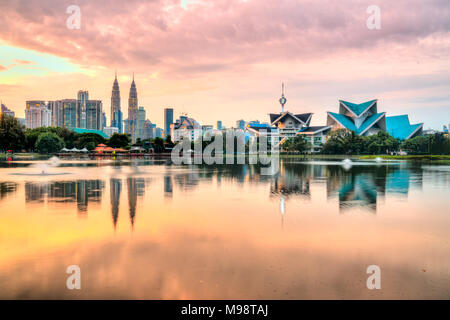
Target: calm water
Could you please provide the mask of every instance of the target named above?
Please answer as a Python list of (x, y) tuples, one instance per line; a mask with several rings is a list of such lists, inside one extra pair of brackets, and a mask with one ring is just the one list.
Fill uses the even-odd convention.
[[(166, 160), (154, 161), (62, 161), (58, 167), (49, 167), (43, 176), (40, 163), (22, 162), (3, 164), (0, 169), (0, 298), (76, 298), (221, 299), (241, 298), (245, 299), (388, 298), (450, 298), (450, 166), (417, 164), (402, 162), (359, 162), (346, 169), (338, 162), (307, 162), (282, 160), (280, 172), (276, 177), (261, 176), (258, 167), (245, 165), (225, 166), (172, 166)], [(81, 266), (82, 290), (66, 290), (66, 267), (74, 264)], [(374, 264), (381, 267), (381, 290), (368, 290), (366, 286), (366, 267)]]

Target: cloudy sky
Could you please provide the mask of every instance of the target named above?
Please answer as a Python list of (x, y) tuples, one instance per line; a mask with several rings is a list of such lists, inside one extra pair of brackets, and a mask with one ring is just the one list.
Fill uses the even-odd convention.
[[(76, 97), (77, 90), (87, 89), (92, 99), (101, 99), (109, 119), (111, 90), (115, 69), (119, 76), (123, 110), (126, 116), (131, 76), (134, 71), (138, 92), (139, 105), (146, 108), (148, 118), (159, 125), (163, 125), (163, 107), (174, 106), (176, 117), (184, 111), (204, 124), (214, 124), (221, 119), (226, 126), (233, 126), (238, 119), (268, 121), (268, 112), (280, 112), (278, 101), (282, 82), (286, 83), (287, 109), (295, 113), (314, 112), (313, 124), (319, 125), (325, 122), (325, 111), (337, 111), (339, 98), (357, 103), (379, 98), (379, 110), (392, 115), (409, 113), (411, 122), (425, 122), (424, 128), (439, 128), (450, 121), (450, 2), (446, 0), (347, 0), (343, 1), (307, 0), (145, 0), (0, 0), (0, 99), (22, 118), (26, 100), (51, 100)], [(371, 4), (381, 8), (381, 30), (369, 30), (366, 23), (370, 15), (366, 11)], [(81, 8), (81, 29), (67, 28), (67, 9), (72, 4)]]

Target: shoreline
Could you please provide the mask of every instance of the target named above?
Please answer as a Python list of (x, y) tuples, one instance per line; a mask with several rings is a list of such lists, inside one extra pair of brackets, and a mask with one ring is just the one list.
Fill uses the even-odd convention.
[[(450, 161), (450, 155), (340, 155), (336, 154), (332, 155), (320, 154), (308, 154), (304, 155), (300, 154), (279, 154), (280, 159), (296, 159), (315, 160), (313, 159), (322, 160), (342, 160), (346, 159), (355, 160), (373, 160), (377, 158), (388, 160), (398, 160), (421, 161), (425, 162), (432, 161)], [(169, 153), (159, 153), (157, 154), (122, 154), (110, 155), (104, 154), (68, 155), (56, 155), (61, 158), (85, 158), (89, 159), (112, 158), (120, 159), (125, 158), (170, 158), (171, 154)], [(19, 153), (12, 155), (8, 155), (0, 152), (0, 161), (8, 161), (8, 157), (12, 160), (44, 160), (54, 156), (53, 154), (23, 153)], [(224, 155), (224, 157), (228, 157), (232, 155)], [(250, 155), (246, 154), (247, 158)]]

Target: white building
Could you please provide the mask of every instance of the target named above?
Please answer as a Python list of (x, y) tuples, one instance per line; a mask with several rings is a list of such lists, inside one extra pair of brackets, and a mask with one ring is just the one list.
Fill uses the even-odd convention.
[(31, 106), (25, 110), (25, 124), (26, 128), (31, 129), (33, 129), (41, 127), (47, 127), (51, 126), (52, 122), (52, 113), (47, 107), (43, 106), (36, 107), (32, 106)]
[(173, 142), (178, 142), (183, 138), (187, 138), (191, 141), (196, 141), (200, 137), (201, 137), (203, 132), (202, 127), (197, 121), (192, 118), (185, 116), (181, 116), (175, 123), (171, 124), (171, 136)]
[(108, 137), (108, 138), (112, 136), (115, 133), (119, 133), (119, 128), (115, 127), (104, 127), (103, 131)]

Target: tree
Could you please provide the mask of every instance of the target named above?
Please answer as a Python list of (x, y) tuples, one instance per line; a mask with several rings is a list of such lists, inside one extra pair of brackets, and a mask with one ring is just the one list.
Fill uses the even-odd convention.
[(27, 129), (25, 133), (25, 148), (28, 150), (34, 150), (37, 140), (40, 134), (49, 132), (53, 133), (57, 135), (62, 139), (67, 148), (71, 148), (75, 147), (75, 141), (79, 138), (79, 134), (64, 127), (40, 127), (33, 129)]
[(40, 153), (52, 153), (60, 151), (64, 146), (64, 142), (59, 136), (52, 132), (45, 132), (40, 134), (36, 142), (35, 149)]
[(323, 147), (323, 153), (330, 154), (348, 154), (357, 153), (361, 152), (363, 143), (363, 138), (357, 135), (352, 131), (345, 129), (338, 129), (329, 133), (326, 142)]
[(403, 141), (401, 148), (411, 154), (427, 154), (429, 151), (429, 137), (425, 136), (419, 136)]
[[(74, 144), (78, 149), (86, 148), (89, 150), (95, 149), (96, 146), (101, 143), (105, 143), (106, 141), (107, 140), (98, 134), (94, 133), (80, 133), (82, 134), (78, 134), (78, 136)], [(90, 149), (88, 148), (91, 147), (94, 145), (94, 147)]]
[(367, 152), (374, 154), (380, 154), (398, 151), (400, 146), (400, 142), (388, 133), (384, 131), (378, 131), (377, 134), (367, 137), (366, 140)]
[(0, 114), (0, 149), (5, 150), (3, 151), (14, 150), (12, 151), (20, 150), (24, 147), (25, 141), (25, 136), (23, 128), (21, 124), (17, 120), (17, 119), (8, 115)]
[(443, 154), (448, 153), (448, 139), (445, 137), (443, 133), (435, 133), (435, 134), (429, 137), (430, 141), (430, 151), (429, 149), (430, 154)]
[(285, 141), (282, 146), (285, 150), (292, 152), (296, 152), (303, 153), (310, 149), (311, 145), (306, 139), (303, 135), (297, 135), (293, 138), (290, 138)]
[(164, 140), (162, 138), (158, 137), (154, 139), (153, 143), (154, 149), (156, 153), (160, 153), (164, 152), (165, 148), (164, 147)]
[(106, 144), (111, 147), (116, 148), (124, 148), (128, 147), (131, 141), (130, 135), (128, 134), (122, 134), (114, 133), (111, 137), (107, 142)]

